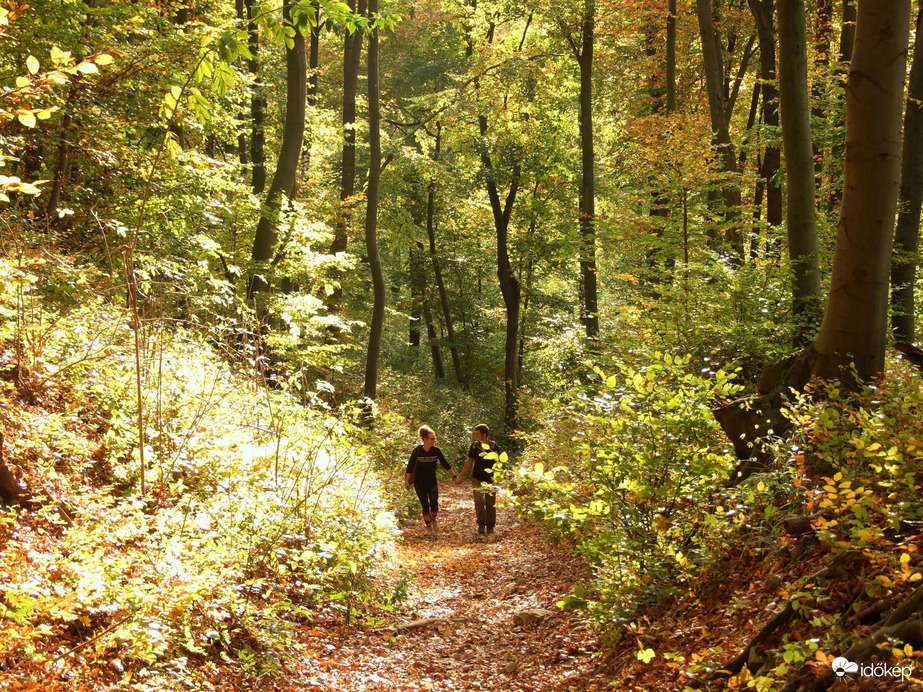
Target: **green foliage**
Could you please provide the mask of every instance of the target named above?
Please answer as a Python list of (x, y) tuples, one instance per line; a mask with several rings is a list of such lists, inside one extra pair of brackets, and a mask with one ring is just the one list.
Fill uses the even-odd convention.
[(532, 515), (550, 522), (579, 541), (580, 550), (598, 568), (596, 617), (603, 619), (631, 612), (647, 600), (668, 594), (692, 564), (707, 558), (701, 530), (708, 512), (707, 503), (716, 485), (725, 478), (732, 462), (727, 453), (719, 452), (722, 446), (709, 404), (738, 392), (733, 373), (718, 372), (692, 373), (690, 357), (654, 352), (638, 355), (633, 363), (622, 360), (611, 363), (612, 375), (596, 370), (602, 382), (559, 401), (556, 410), (568, 412), (554, 421), (553, 427), (532, 439), (518, 471), (522, 507)]
[[(286, 645), (297, 609), (314, 604), (348, 612), (359, 601), (374, 596), (367, 577), (388, 553), (394, 519), (369, 468), (359, 429), (322, 411), (314, 413), (284, 393), (267, 389), (260, 379), (242, 377), (191, 332), (168, 332), (149, 323), (142, 340), (148, 495), (140, 495), (131, 332), (124, 327), (124, 313), (103, 302), (90, 300), (59, 317), (45, 335), (41, 378), (68, 388), (68, 420), (95, 420), (100, 429), (100, 453), (72, 452), (52, 477), (67, 484), (68, 512), (79, 519), (63, 528), (56, 550), (25, 560), (45, 531), (13, 515), (4, 518), (20, 526), (6, 547), (8, 573), (0, 608), (0, 627), (5, 630), (2, 656), (49, 666), (57, 665), (51, 646), (64, 628), (79, 627), (98, 634), (89, 658), (115, 659), (153, 679), (168, 679), (171, 662), (187, 656), (240, 655), (246, 664), (268, 675), (273, 671), (263, 652)], [(65, 526), (53, 503), (40, 512), (45, 521)], [(60, 445), (54, 427), (45, 420), (44, 446)], [(4, 290), (0, 304), (7, 310), (17, 294)]]

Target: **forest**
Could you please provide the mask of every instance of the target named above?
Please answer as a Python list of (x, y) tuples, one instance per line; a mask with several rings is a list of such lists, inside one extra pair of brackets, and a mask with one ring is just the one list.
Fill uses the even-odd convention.
[(923, 352), (915, 346), (923, 172), (923, 7), (913, 0), (319, 0), (4, 0), (0, 13), (0, 691), (485, 690), (920, 690), (923, 685)]

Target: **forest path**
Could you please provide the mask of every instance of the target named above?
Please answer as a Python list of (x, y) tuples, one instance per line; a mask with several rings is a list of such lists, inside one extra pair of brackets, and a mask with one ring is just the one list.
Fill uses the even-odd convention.
[[(586, 583), (591, 574), (585, 564), (562, 547), (552, 546), (543, 530), (520, 519), (509, 501), (499, 498), (496, 534), (478, 537), (470, 483), (459, 486), (442, 482), (440, 489), (440, 535), (434, 539), (425, 536), (422, 520), (404, 530), (387, 588), (391, 591), (403, 575), (407, 595), (398, 605), (403, 612), (383, 612), (377, 615), (385, 624), (340, 628), (337, 633), (326, 627), (306, 628), (305, 643), (318, 653), (300, 683), (326, 690), (520, 690), (524, 691), (580, 689), (579, 676), (595, 665), (590, 653), (597, 648), (596, 638), (580, 612), (559, 610), (555, 603), (572, 592), (575, 583)], [(385, 629), (425, 618), (440, 618), (438, 622), (396, 634)], [(524, 612), (540, 609), (548, 612), (540, 620), (523, 622)]]

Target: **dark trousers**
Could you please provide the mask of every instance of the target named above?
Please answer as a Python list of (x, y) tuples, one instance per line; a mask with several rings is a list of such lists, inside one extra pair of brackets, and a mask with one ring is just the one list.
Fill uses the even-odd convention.
[(423, 516), (426, 520), (438, 512), (438, 483), (429, 488), (422, 488), (419, 486), (415, 485), (415, 490), (421, 504)]
[(496, 491), (493, 489), (487, 490), (483, 489), (480, 481), (473, 480), (473, 494), (478, 526), (485, 526), (492, 529), (496, 523)]

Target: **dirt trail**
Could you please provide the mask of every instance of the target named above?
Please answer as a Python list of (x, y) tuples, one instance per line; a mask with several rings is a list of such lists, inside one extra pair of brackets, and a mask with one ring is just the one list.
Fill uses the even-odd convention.
[[(586, 583), (590, 575), (586, 566), (562, 547), (553, 547), (541, 530), (518, 518), (514, 509), (500, 496), (496, 534), (486, 537), (477, 536), (471, 486), (442, 483), (440, 490), (440, 534), (436, 539), (426, 538), (421, 520), (404, 530), (403, 543), (399, 546), (392, 586), (404, 574), (407, 594), (401, 605), (403, 613), (381, 613), (382, 625), (343, 628), (335, 635), (326, 627), (307, 631), (312, 650), (320, 652), (306, 672), (308, 686), (326, 690), (552, 690), (579, 689), (578, 677), (595, 663), (589, 652), (597, 647), (594, 633), (588, 629), (580, 613), (558, 609), (555, 603), (573, 590), (574, 583)], [(385, 628), (426, 618), (441, 619), (397, 635)], [(534, 620), (526, 611), (545, 610)]]

